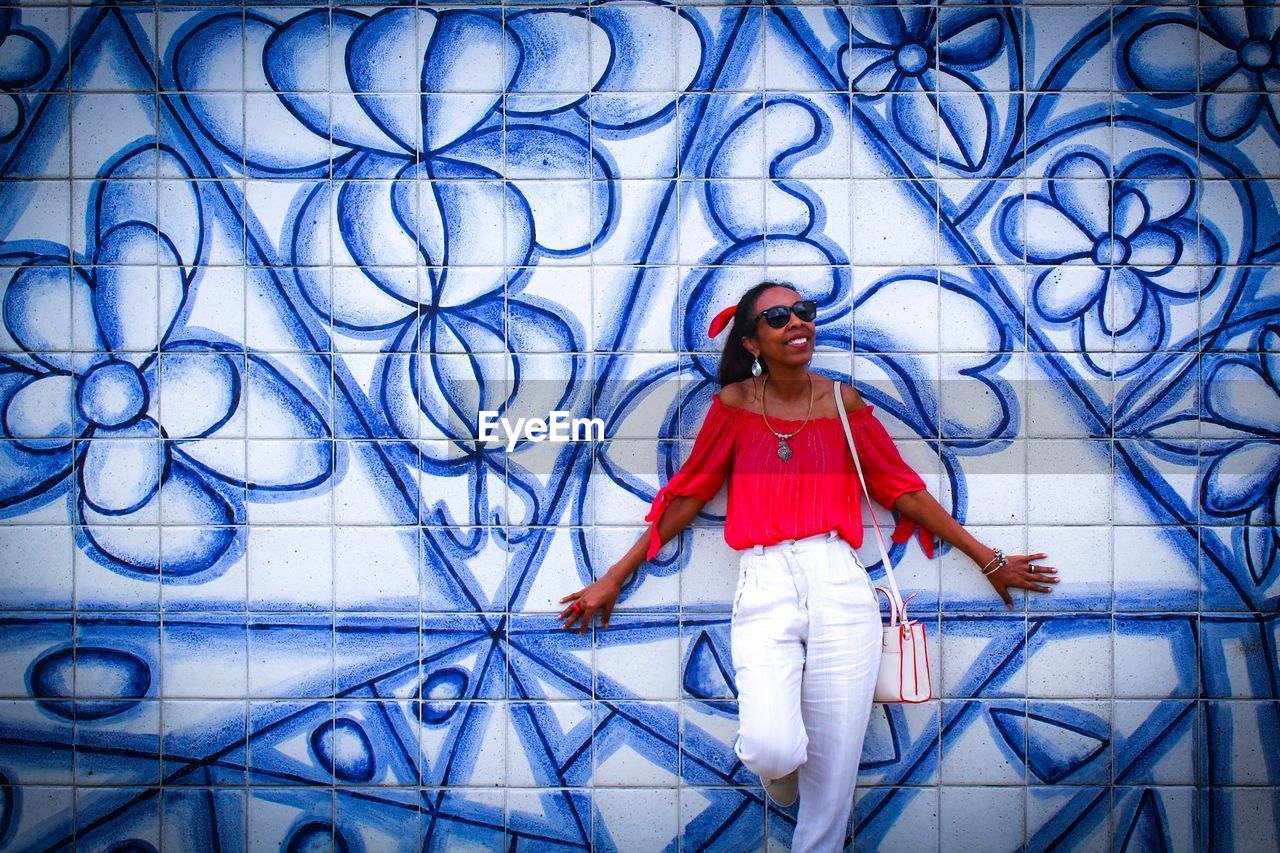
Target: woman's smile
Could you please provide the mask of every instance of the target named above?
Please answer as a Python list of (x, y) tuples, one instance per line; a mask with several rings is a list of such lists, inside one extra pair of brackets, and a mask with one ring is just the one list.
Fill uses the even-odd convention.
[(785, 345), (786, 346), (793, 349), (805, 349), (811, 344), (811, 337), (807, 334), (801, 334), (787, 341)]

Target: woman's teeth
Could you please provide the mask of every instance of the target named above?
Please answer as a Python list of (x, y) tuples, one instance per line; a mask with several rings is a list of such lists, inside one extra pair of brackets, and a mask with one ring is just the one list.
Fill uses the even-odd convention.
[(801, 337), (788, 342), (786, 346), (797, 348), (802, 348), (808, 345), (809, 339), (806, 337)]

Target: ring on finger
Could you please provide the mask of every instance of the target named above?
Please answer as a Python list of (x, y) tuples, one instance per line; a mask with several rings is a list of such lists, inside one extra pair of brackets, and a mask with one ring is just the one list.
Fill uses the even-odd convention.
[(1034, 565), (1029, 565), (1029, 569), (1030, 573), (1036, 573), (1036, 568), (1038, 568)]

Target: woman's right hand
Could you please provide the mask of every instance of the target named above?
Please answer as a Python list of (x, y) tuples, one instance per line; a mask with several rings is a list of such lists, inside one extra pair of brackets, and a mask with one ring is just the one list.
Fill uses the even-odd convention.
[(580, 590), (562, 598), (559, 603), (571, 602), (558, 618), (563, 621), (563, 628), (571, 631), (577, 621), (581, 622), (579, 633), (585, 633), (595, 615), (600, 613), (602, 627), (607, 628), (611, 613), (621, 590), (621, 583), (615, 580), (612, 570), (603, 577)]

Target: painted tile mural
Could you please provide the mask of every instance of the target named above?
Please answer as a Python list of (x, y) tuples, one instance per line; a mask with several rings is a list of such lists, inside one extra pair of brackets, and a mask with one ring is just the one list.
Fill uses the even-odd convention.
[[(900, 575), (933, 641), (937, 701), (873, 711), (852, 828), (865, 849), (1274, 850), (1280, 835), (1280, 542), (1280, 6), (1230, 3), (1117, 5), (811, 4), (252, 5), (108, 3), (0, 6), (0, 846), (5, 849), (748, 850), (788, 845), (796, 811), (774, 809), (732, 752), (737, 710), (727, 627), (737, 556), (723, 543), (724, 493), (625, 590), (610, 629), (581, 636), (558, 629), (556, 600), (608, 568), (642, 532), (648, 501), (685, 456), (710, 402), (720, 342), (704, 335), (711, 316), (765, 276), (792, 282), (821, 303), (816, 369), (854, 380), (936, 496), (984, 542), (1050, 553), (1062, 585), (1006, 611), (965, 556), (899, 545)], [(477, 442), (479, 409), (533, 415), (559, 409), (604, 420), (605, 442)]]

